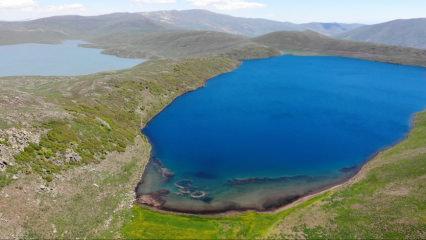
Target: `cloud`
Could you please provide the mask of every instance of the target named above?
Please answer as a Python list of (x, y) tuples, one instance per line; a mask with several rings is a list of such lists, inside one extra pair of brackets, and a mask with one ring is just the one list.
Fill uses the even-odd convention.
[(256, 2), (252, 2), (243, 0), (186, 0), (189, 2), (198, 7), (205, 8), (214, 8), (220, 10), (235, 10), (242, 9), (257, 8), (261, 8), (266, 6), (265, 4)]
[(37, 6), (36, 2), (33, 0), (0, 0), (0, 9), (20, 9), (29, 8)]
[(85, 6), (81, 4), (65, 4), (63, 5), (50, 5), (43, 7), (39, 7), (39, 10), (47, 12), (56, 12), (60, 13), (73, 12), (83, 12), (87, 10)]
[(176, 0), (132, 0), (133, 3), (140, 4), (169, 4), (176, 3)]
[(26, 20), (31, 19), (51, 16), (58, 15), (62, 15), (83, 14), (87, 13), (87, 8), (83, 5), (78, 3), (66, 4), (60, 4), (44, 5), (35, 0), (0, 0), (0, 16), (1, 20)]

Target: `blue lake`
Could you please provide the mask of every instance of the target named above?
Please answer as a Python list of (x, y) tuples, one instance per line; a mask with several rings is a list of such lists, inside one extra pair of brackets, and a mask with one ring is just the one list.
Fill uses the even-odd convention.
[(96, 49), (79, 47), (80, 41), (66, 41), (61, 44), (52, 45), (48, 44), (21, 44), (0, 46), (0, 76), (17, 76), (26, 75), (57, 76), (80, 75), (106, 71), (122, 69), (132, 67), (142, 62), (140, 59), (128, 59), (102, 54), (100, 49)]
[(405, 137), (410, 128), (413, 114), (426, 108), (426, 68), (414, 67), (382, 63), (339, 57), (309, 57), (283, 56), (269, 59), (245, 61), (237, 70), (209, 80), (205, 87), (181, 96), (152, 120), (143, 130), (153, 145), (153, 158), (137, 190), (139, 195), (157, 202), (157, 206), (164, 209), (187, 212), (216, 212), (246, 209), (267, 210), (290, 202), (300, 197), (336, 184), (353, 176), (362, 165), (379, 151), (396, 143)]

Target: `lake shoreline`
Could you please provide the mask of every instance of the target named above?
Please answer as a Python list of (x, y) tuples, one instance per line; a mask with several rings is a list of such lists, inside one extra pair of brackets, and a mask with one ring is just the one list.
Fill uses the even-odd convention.
[[(375, 159), (380, 154), (396, 146), (408, 138), (415, 126), (414, 121), (417, 114), (423, 111), (423, 110), (414, 114), (410, 119), (410, 124), (408, 132), (400, 139), (399, 139), (390, 145), (380, 149), (360, 164), (356, 172), (350, 176), (326, 186), (314, 190), (311, 193), (299, 196), (283, 204), (278, 204), (279, 206), (264, 210), (249, 208), (234, 209), (213, 211), (182, 211), (173, 209), (158, 207), (153, 207), (145, 204), (135, 203), (152, 210), (167, 213), (190, 215), (217, 216), (231, 215), (243, 213), (249, 211), (253, 211), (261, 213), (274, 213), (282, 211), (314, 197), (347, 185), (365, 174), (366, 170), (365, 169), (367, 164)], [(206, 86), (207, 82), (217, 76), (216, 76), (206, 80), (203, 84), (178, 96), (155, 115), (140, 129), (141, 133), (146, 137), (151, 145), (152, 147), (152, 144), (147, 136), (143, 132), (144, 127), (147, 125), (158, 115), (174, 103), (177, 99)], [(146, 168), (145, 168), (141, 179), (135, 188), (135, 192), (142, 183), (146, 173)], [(243, 64), (244, 61), (240, 61), (240, 63), (233, 71)], [(149, 165), (153, 159), (152, 151), (151, 156)], [(358, 59), (360, 58), (353, 57), (353, 59)], [(396, 63), (387, 63), (391, 65)], [(218, 75), (218, 76), (227, 73), (227, 72)], [(344, 55), (339, 57), (345, 57)]]
[[(157, 212), (161, 213), (178, 215), (187, 216), (199, 216), (214, 217), (233, 216), (244, 213), (249, 212), (254, 212), (264, 214), (273, 214), (281, 212), (287, 210), (314, 198), (321, 195), (350, 185), (357, 182), (365, 176), (368, 172), (367, 168), (369, 163), (374, 161), (379, 155), (387, 151), (392, 149), (404, 141), (408, 139), (410, 134), (415, 127), (415, 123), (410, 130), (406, 135), (406, 136), (396, 143), (388, 147), (386, 147), (376, 153), (370, 158), (363, 163), (357, 170), (355, 174), (350, 177), (343, 179), (337, 183), (332, 184), (328, 186), (318, 189), (313, 192), (299, 197), (295, 200), (275, 208), (265, 210), (249, 209), (245, 209), (229, 210), (213, 212), (205, 213), (207, 212), (199, 212), (179, 211), (161, 208), (154, 207), (136, 202), (137, 198), (134, 203), (134, 204), (147, 209)], [(145, 175), (147, 166), (152, 162), (152, 156), (149, 161), (145, 166), (143, 171), (143, 175)], [(425, 111), (424, 110), (413, 115), (416, 116), (410, 120), (413, 124), (417, 115)], [(135, 188), (135, 193), (142, 181), (142, 179)]]

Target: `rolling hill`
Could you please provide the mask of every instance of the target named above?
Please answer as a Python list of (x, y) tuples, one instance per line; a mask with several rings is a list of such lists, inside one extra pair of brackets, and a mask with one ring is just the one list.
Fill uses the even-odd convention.
[(285, 52), (296, 52), (300, 54), (324, 54), (345, 56), (354, 57), (378, 61), (425, 66), (426, 64), (426, 51), (417, 49), (383, 45), (370, 43), (334, 39), (317, 33), (312, 31), (306, 31), (302, 32), (275, 32), (253, 39), (254, 42)]
[(368, 26), (364, 26), (354, 30), (339, 35), (340, 38), (361, 41), (379, 43), (383, 44), (400, 46), (418, 48), (426, 49), (426, 18), (419, 18), (417, 19), (397, 20), (379, 24)]
[(264, 57), (274, 55), (278, 55), (279, 51), (270, 48), (254, 42), (249, 38), (243, 36), (220, 32), (206, 31), (171, 31), (167, 32), (142, 33), (134, 32), (130, 32), (126, 34), (114, 35), (93, 39), (94, 44), (86, 45), (90, 47), (105, 49), (105, 53), (126, 57), (149, 58), (176, 58), (193, 57), (211, 55), (225, 55), (240, 59)]

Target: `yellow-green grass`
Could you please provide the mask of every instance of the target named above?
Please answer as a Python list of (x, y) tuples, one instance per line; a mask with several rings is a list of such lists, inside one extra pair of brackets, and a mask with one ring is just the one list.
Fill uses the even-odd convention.
[(188, 215), (160, 212), (142, 207), (137, 205), (133, 207), (131, 215), (123, 229), (123, 234), (126, 238), (159, 239), (221, 239), (226, 238), (230, 239), (253, 238), (259, 238), (265, 236), (278, 221), (298, 209), (309, 205), (324, 198), (328, 194), (321, 194), (306, 201), (295, 207), (284, 210), (274, 214), (268, 213), (260, 213), (252, 211), (242, 213), (228, 214), (221, 216), (206, 216)]

